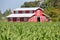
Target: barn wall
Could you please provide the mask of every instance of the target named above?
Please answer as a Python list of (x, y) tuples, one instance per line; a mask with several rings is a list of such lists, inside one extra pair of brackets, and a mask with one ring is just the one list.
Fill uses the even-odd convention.
[(9, 22), (10, 22), (14, 21), (11, 19), (14, 19), (10, 17), (8, 18), (7, 18)]
[(27, 22), (28, 20), (28, 18), (27, 17), (23, 18), (25, 17), (14, 17), (12, 18), (12, 17), (7, 19), (9, 20), (7, 21), (12, 22)]
[(37, 19), (37, 17), (40, 17), (40, 22), (43, 22), (44, 20), (44, 16), (41, 14), (44, 13), (40, 10), (38, 10), (34, 12), (35, 14), (35, 15), (31, 17), (28, 21), (31, 22), (38, 22)]
[(17, 18), (15, 16), (13, 19), (13, 22), (16, 22), (17, 20)]
[(24, 17), (24, 22), (27, 22), (28, 21), (28, 17)]
[(43, 12), (40, 10), (38, 10), (34, 12), (35, 14), (35, 16), (43, 16)]
[(20, 17), (17, 17), (17, 22), (20, 22)]
[(36, 11), (34, 10), (17, 10), (19, 11), (14, 10), (13, 13), (16, 14), (20, 14), (27, 13), (25, 14), (30, 13), (28, 14), (33, 13)]
[[(18, 18), (14, 17), (16, 18), (8, 18), (8, 21), (11, 22), (38, 22), (37, 19), (38, 16), (33, 16), (29, 18), (22, 18), (24, 17)], [(48, 22), (48, 18), (47, 18), (44, 16), (39, 16), (40, 18), (40, 22)]]
[(45, 16), (40, 16), (40, 22), (45, 22)]
[(37, 22), (37, 16), (32, 16), (34, 17), (29, 18), (28, 22)]
[(22, 16), (20, 19), (20, 22), (24, 22), (24, 18)]
[[(28, 20), (28, 22), (39, 22), (37, 20), (38, 16), (32, 16), (34, 17), (30, 17)], [(40, 22), (48, 22), (48, 18), (47, 18), (44, 16), (39, 16), (40, 18)]]

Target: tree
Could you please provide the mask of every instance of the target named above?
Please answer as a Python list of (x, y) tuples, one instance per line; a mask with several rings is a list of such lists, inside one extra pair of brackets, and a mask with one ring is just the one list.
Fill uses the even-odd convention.
[(38, 1), (33, 1), (35, 2), (24, 2), (24, 4), (20, 7), (37, 7), (38, 5)]
[(3, 14), (3, 18), (2, 16), (3, 21), (6, 21), (6, 16), (10, 15), (12, 13), (10, 8), (9, 10), (6, 10)]
[(60, 0), (46, 0), (48, 1), (44, 1), (46, 6), (48, 6), (46, 7), (52, 6), (56, 8), (60, 9)]
[[(50, 16), (52, 21), (60, 21), (60, 0), (44, 0), (44, 2), (39, 6), (44, 9), (44, 13), (45, 13)], [(26, 2), (20, 7), (38, 7), (38, 1), (33, 1), (35, 2)]]
[(0, 12), (0, 19), (1, 21), (3, 16), (1, 10)]
[(45, 0), (42, 6), (43, 7), (45, 7), (44, 12), (45, 13), (50, 16), (52, 21), (60, 21), (60, 0), (46, 0), (48, 1)]
[(46, 9), (45, 7), (44, 13), (45, 13), (50, 16), (52, 21), (60, 21), (60, 10), (54, 7), (47, 7)]
[(10, 9), (8, 10), (6, 10), (3, 15), (5, 17), (12, 13)]

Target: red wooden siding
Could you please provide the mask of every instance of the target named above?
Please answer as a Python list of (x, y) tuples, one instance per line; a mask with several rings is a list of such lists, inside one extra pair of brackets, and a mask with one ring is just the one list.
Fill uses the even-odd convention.
[(40, 22), (44, 22), (44, 16), (40, 16)]
[(13, 22), (17, 21), (17, 18), (15, 16), (13, 19)]
[(30, 13), (30, 10), (26, 10), (25, 13)]
[(43, 13), (40, 9), (40, 16), (43, 16)]
[(38, 17), (34, 16), (30, 18), (29, 17), (28, 22), (37, 22), (37, 18)]
[(20, 22), (23, 22), (24, 20), (24, 18), (22, 16), (20, 19)]
[(44, 16), (42, 14), (44, 13), (40, 10), (37, 10), (35, 13), (36, 16)]
[(19, 9), (18, 13), (22, 13), (24, 11), (20, 10)]
[[(44, 14), (43, 13), (42, 10), (37, 10), (33, 13), (35, 13), (35, 16), (32, 16), (29, 20), (29, 22), (38, 22), (39, 19), (39, 23), (40, 22), (44, 22), (46, 17), (42, 15)], [(39, 16), (41, 18), (38, 19)]]

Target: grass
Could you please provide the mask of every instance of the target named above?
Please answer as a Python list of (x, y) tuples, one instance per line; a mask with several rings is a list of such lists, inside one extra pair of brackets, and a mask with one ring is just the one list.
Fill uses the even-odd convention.
[(36, 23), (30, 22), (0, 22), (0, 40), (60, 40), (60, 22), (48, 22), (46, 23), (47, 22), (42, 23), (38, 22), (37, 23), (35, 22)]

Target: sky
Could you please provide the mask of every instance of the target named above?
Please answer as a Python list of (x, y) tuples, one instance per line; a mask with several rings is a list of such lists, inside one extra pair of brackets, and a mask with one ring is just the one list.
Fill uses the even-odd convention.
[(34, 1), (36, 0), (0, 0), (0, 9), (2, 12), (2, 14), (5, 10), (6, 12), (6, 8), (8, 10), (9, 9), (13, 10), (14, 8), (18, 8), (22, 5), (23, 5), (24, 2)]

